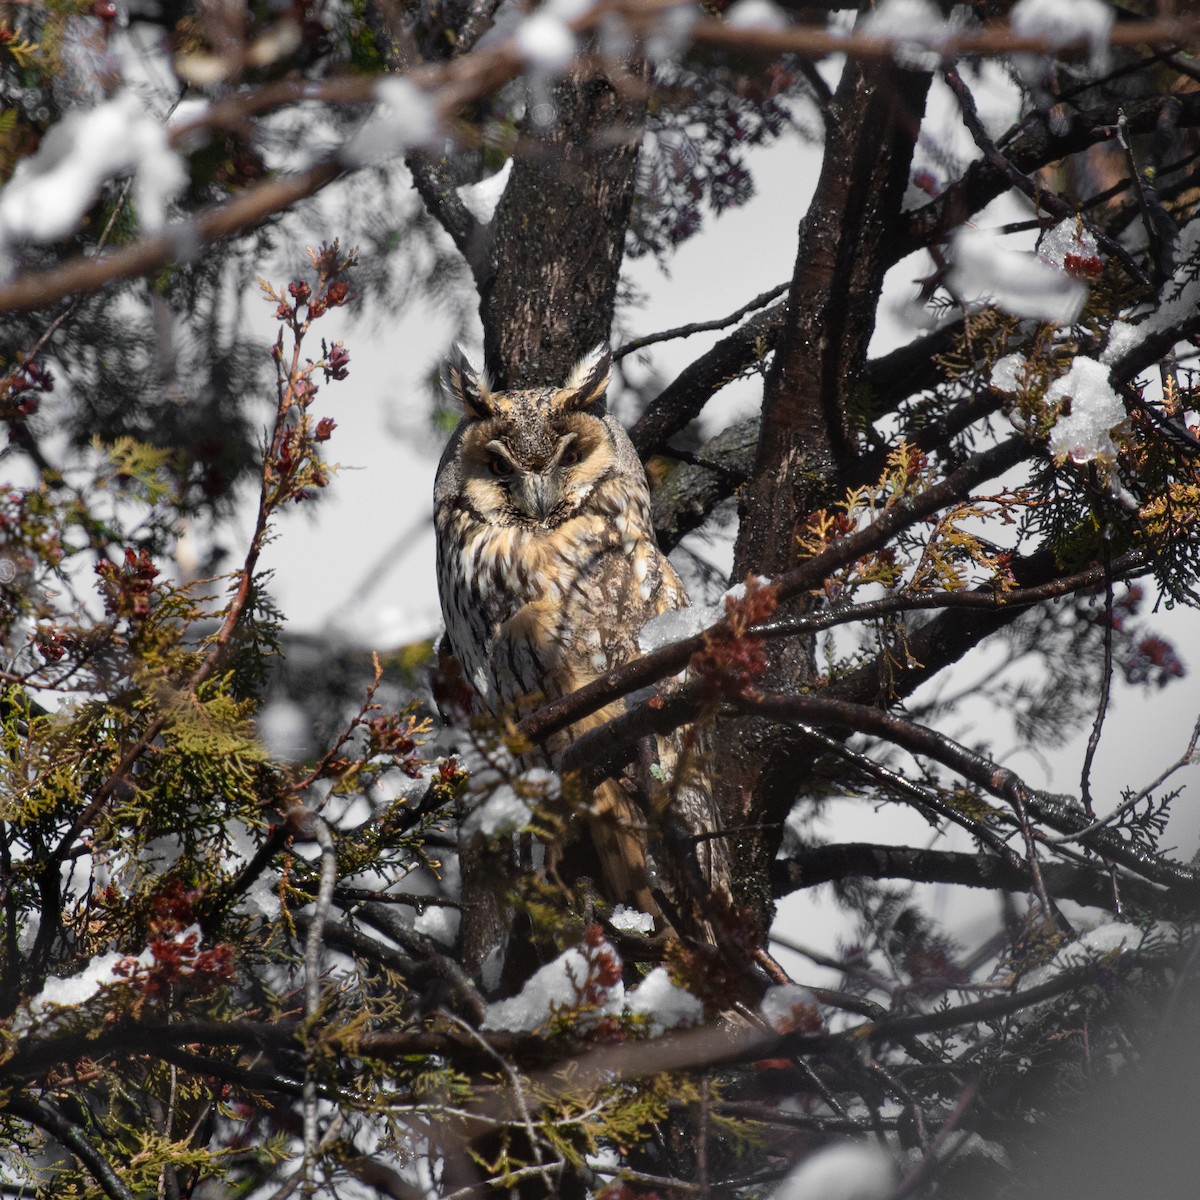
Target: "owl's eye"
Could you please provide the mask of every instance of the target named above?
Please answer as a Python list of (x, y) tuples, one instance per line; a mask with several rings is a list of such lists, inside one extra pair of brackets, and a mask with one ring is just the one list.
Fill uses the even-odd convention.
[(510, 475), (513, 470), (513, 464), (501, 456), (497, 455), (490, 458), (488, 465), (492, 474), (499, 477), (504, 477)]
[(580, 450), (574, 446), (569, 446), (563, 453), (560, 459), (561, 464), (568, 467), (576, 465), (580, 462), (582, 456)]

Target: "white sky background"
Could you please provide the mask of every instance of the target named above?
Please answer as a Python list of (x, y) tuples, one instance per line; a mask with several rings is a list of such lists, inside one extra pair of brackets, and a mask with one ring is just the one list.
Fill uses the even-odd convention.
[[(293, 629), (381, 650), (437, 633), (440, 627), (430, 500), (440, 444), (430, 430), (424, 374), (449, 338), (449, 324), (426, 312), (408, 311), (393, 323), (336, 325), (342, 314), (321, 321), (317, 334), (345, 340), (352, 358), (349, 380), (324, 387), (314, 410), (338, 421), (327, 455), (345, 466), (316, 506), (286, 513), (264, 563), (276, 572), (272, 591)], [(723, 316), (792, 275), (799, 218), (816, 184), (820, 153), (793, 135), (749, 157), (757, 189), (755, 199), (717, 219), (706, 213), (704, 231), (675, 252), (665, 276), (650, 257), (626, 263), (626, 274), (648, 298), (644, 306), (623, 315), (633, 335)], [(1200, 617), (1192, 610), (1175, 610), (1153, 620), (1182, 656), (1190, 674), (1161, 691), (1145, 692), (1115, 680), (1106, 728), (1092, 773), (1092, 790), (1101, 814), (1118, 804), (1123, 788), (1141, 789), (1182, 753), (1200, 706)], [(944, 728), (970, 745), (985, 739), (1000, 750), (999, 758), (1032, 782), (1077, 794), (1088, 729), (1059, 751), (1021, 745), (996, 710), (968, 699)], [(909, 810), (850, 801), (831, 805), (820, 829), (834, 840), (861, 840), (925, 846), (931, 829)], [(889, 276), (871, 353), (880, 355), (914, 335), (909, 300), (929, 261), (915, 257), (899, 264)], [(803, 943), (833, 953), (839, 926), (827, 887), (801, 892), (783, 903), (777, 928)], [(985, 891), (940, 887), (928, 889), (933, 912), (959, 929), (969, 945), (982, 928), (994, 928), (997, 900)], [(1167, 842), (1189, 861), (1200, 842), (1200, 765), (1177, 773), (1173, 785), (1189, 785), (1177, 806)], [(960, 162), (975, 155), (968, 136), (956, 119), (948, 121), (949, 134), (919, 147), (917, 164), (948, 178), (942, 154)], [(716, 332), (653, 347), (653, 364), (665, 384), (721, 336)], [(754, 410), (761, 398), (761, 385), (752, 379), (733, 385), (706, 410), (722, 419)], [(1013, 102), (1000, 89), (982, 90), (980, 112), (994, 131), (1006, 126)], [(985, 650), (970, 657), (952, 676), (955, 691), (988, 677), (997, 658)], [(984, 227), (1028, 215), (1018, 200), (1005, 196), (978, 221)], [(353, 201), (354, 178), (325, 193), (324, 211)], [(780, 954), (802, 981), (819, 983), (823, 974), (802, 958)], [(941, 115), (954, 112), (940, 83), (930, 107)], [(274, 336), (268, 304), (261, 304), (263, 345)], [(252, 513), (246, 510), (234, 554), (249, 532)], [(948, 845), (970, 851), (966, 834), (956, 833)], [(1081, 694), (1078, 702), (1093, 714), (1097, 697)]]

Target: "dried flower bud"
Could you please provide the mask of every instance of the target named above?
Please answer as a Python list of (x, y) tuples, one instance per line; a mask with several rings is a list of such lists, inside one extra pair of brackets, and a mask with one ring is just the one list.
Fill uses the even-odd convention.
[(297, 303), (303, 303), (307, 301), (311, 295), (311, 289), (308, 283), (302, 280), (299, 280), (289, 283), (288, 288), (289, 293)]
[(349, 353), (341, 342), (337, 342), (328, 350), (326, 373), (327, 378), (342, 380), (347, 377), (350, 358)]
[(336, 427), (336, 422), (332, 419), (328, 417), (320, 418), (313, 435), (313, 441), (318, 442), (323, 442), (328, 441)]

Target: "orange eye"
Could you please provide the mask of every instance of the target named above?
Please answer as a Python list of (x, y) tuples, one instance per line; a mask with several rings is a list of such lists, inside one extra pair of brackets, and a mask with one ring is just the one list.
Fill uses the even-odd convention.
[(511, 474), (513, 470), (512, 464), (506, 459), (500, 456), (494, 456), (489, 461), (489, 468), (493, 475), (501, 477), (507, 476)]

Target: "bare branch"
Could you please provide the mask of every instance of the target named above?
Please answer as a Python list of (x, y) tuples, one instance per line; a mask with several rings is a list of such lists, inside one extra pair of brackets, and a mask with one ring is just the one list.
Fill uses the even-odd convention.
[(696, 322), (631, 340), (613, 351), (613, 360), (618, 360), (629, 354), (660, 342), (687, 338), (697, 333), (722, 329), (734, 324), (752, 312), (765, 307), (773, 300), (786, 293), (791, 284), (785, 282), (757, 296), (728, 316), (707, 321)]

